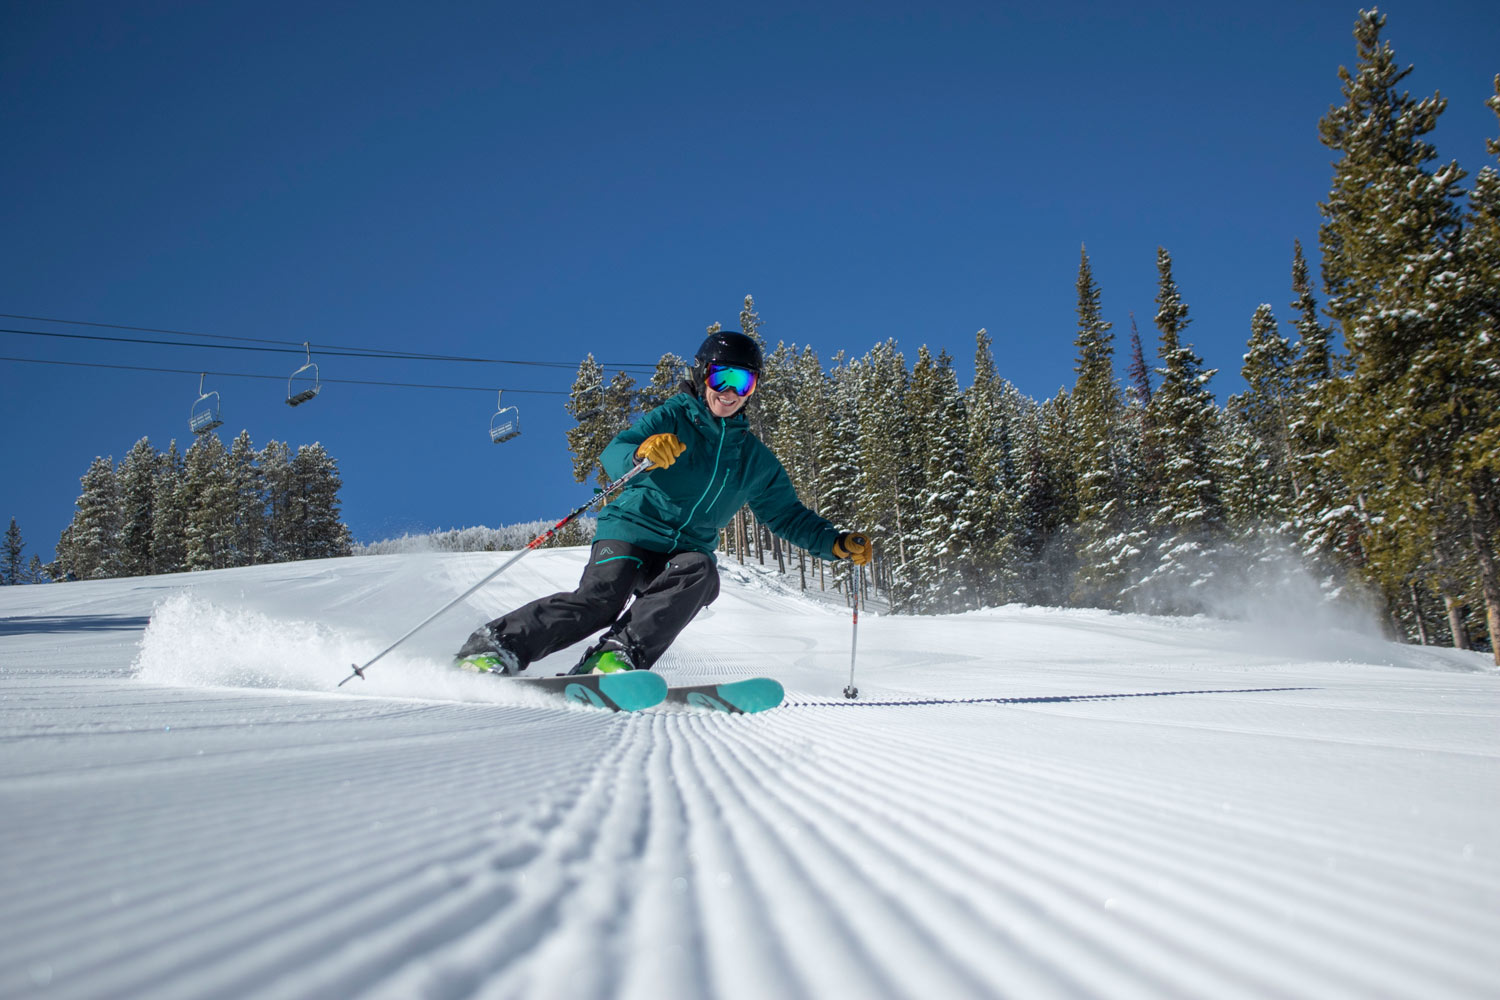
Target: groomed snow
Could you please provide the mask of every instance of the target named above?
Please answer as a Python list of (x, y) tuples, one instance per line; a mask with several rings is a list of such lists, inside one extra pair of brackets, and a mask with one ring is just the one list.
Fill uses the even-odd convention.
[[(345, 687), (335, 687), (360, 663), (499, 564), (504, 553), (381, 556), (177, 576), (0, 589), (0, 998), (423, 997), (1033, 998), (1495, 997), (1500, 926), (1500, 699), (1487, 656), (1393, 645), (1337, 630), (1012, 607), (946, 618), (861, 617), (856, 701), (845, 700), (851, 627), (847, 610), (807, 599), (760, 571), (726, 563), (724, 591), (658, 667), (672, 683), (772, 673), (788, 686), (788, 705), (755, 718), (662, 708), (621, 716), (541, 699), (499, 679), (454, 673), (444, 661), (469, 630), (496, 612), (576, 581), (583, 550), (539, 551)], [(532, 669), (552, 673), (572, 663), (567, 652)]]

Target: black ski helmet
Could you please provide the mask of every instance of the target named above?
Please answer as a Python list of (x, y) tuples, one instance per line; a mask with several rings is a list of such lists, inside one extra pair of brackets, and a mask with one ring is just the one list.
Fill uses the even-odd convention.
[(696, 371), (705, 375), (709, 364), (719, 364), (750, 369), (759, 375), (762, 371), (763, 361), (761, 349), (752, 338), (742, 333), (721, 331), (710, 334), (699, 348), (694, 359)]

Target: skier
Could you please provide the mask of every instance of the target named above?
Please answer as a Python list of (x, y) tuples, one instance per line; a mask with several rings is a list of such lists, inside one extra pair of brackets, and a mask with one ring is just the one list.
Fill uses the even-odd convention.
[(872, 558), (872, 542), (863, 533), (841, 530), (801, 504), (780, 461), (750, 430), (743, 409), (758, 386), (763, 364), (759, 346), (745, 334), (720, 332), (709, 335), (696, 353), (689, 380), (680, 385), (678, 394), (616, 436), (599, 459), (608, 475), (617, 478), (643, 459), (651, 467), (600, 512), (589, 560), (576, 590), (541, 598), (477, 629), (458, 652), (460, 666), (517, 675), (529, 664), (605, 628), (602, 638), (586, 652), (572, 673), (602, 673), (651, 668), (696, 614), (719, 595), (719, 580), (714, 554), (719, 532), (745, 503), (775, 534), (823, 558), (848, 559), (865, 566)]

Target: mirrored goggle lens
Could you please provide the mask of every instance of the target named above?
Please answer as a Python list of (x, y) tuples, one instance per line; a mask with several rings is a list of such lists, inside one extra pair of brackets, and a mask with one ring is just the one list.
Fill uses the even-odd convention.
[(757, 377), (756, 373), (749, 369), (727, 366), (711, 365), (708, 370), (707, 383), (713, 390), (721, 392), (731, 391), (740, 396), (745, 396), (751, 393), (756, 385)]

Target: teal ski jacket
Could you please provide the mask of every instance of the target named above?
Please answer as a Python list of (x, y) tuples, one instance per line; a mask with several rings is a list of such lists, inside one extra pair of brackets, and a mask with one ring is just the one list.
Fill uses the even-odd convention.
[(778, 536), (829, 561), (839, 529), (801, 504), (787, 474), (773, 452), (751, 432), (743, 409), (727, 419), (714, 416), (705, 402), (690, 392), (682, 391), (617, 435), (601, 454), (601, 463), (611, 479), (620, 477), (636, 464), (636, 448), (652, 434), (672, 433), (686, 446), (673, 465), (639, 474), (598, 516), (596, 538), (618, 540), (663, 553), (691, 550), (712, 554), (717, 546), (719, 532), (747, 502), (757, 518)]

